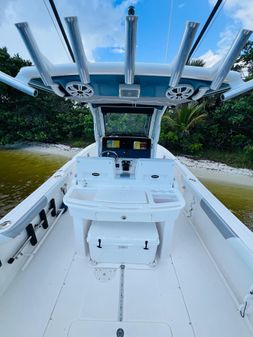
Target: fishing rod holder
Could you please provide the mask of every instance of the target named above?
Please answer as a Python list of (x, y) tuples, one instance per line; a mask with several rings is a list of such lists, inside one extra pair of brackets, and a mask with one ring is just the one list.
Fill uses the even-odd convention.
[(63, 93), (59, 87), (59, 85), (55, 83), (54, 82), (50, 74), (50, 69), (52, 66), (42, 53), (41, 53), (33, 35), (27, 22), (20, 22), (22, 23), (17, 23), (16, 26), (26, 46), (35, 65), (39, 73), (44, 85), (48, 87), (51, 87), (55, 93), (56, 94), (61, 97), (65, 97), (65, 93)]
[(126, 35), (125, 56), (125, 84), (129, 85), (134, 84), (135, 66), (136, 45), (137, 25), (138, 17), (134, 15), (135, 11), (133, 6), (130, 6), (128, 10), (128, 16), (126, 16)]
[(193, 22), (187, 22), (186, 25), (185, 29), (180, 45), (179, 50), (177, 55), (173, 66), (169, 84), (170, 87), (175, 88), (178, 84), (182, 75), (183, 71), (184, 68), (187, 61), (194, 38), (199, 25), (199, 23)]
[(71, 17), (66, 17), (65, 19), (68, 29), (70, 37), (70, 39), (77, 66), (80, 79), (83, 84), (87, 84), (90, 83), (90, 77), (88, 67), (88, 63), (83, 46), (80, 32), (77, 17), (73, 16)]
[(31, 96), (35, 97), (38, 95), (38, 91), (30, 86), (22, 82), (7, 74), (1, 71), (0, 72), (0, 82), (4, 83), (10, 86)]
[(225, 79), (228, 73), (229, 72), (240, 53), (240, 52), (244, 47), (249, 38), (252, 33), (252, 31), (244, 29), (242, 29), (238, 34), (233, 43), (229, 51), (219, 66), (215, 76), (210, 86), (210, 89), (214, 90), (218, 90)]

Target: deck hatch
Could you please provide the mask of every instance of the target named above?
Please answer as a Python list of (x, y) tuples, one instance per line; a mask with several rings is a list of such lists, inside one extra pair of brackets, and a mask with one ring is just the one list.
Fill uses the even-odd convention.
[(215, 210), (205, 199), (201, 199), (200, 204), (201, 207), (204, 211), (208, 217), (216, 227), (225, 239), (228, 239), (234, 237), (238, 237), (237, 235), (230, 227), (220, 216)]

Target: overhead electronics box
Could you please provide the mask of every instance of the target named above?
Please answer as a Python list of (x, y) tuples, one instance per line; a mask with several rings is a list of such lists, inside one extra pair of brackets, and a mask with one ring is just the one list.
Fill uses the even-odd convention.
[(139, 98), (140, 96), (140, 85), (136, 84), (130, 84), (132, 85), (126, 84), (121, 84), (119, 87), (119, 97), (124, 98)]

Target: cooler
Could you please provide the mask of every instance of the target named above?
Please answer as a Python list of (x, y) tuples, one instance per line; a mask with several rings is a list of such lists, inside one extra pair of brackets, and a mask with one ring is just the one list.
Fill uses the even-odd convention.
[(147, 222), (122, 222), (117, 222), (92, 221), (87, 238), (88, 245), (89, 243), (90, 256), (92, 260), (98, 263), (109, 263), (132, 264), (152, 264), (155, 259), (157, 248), (159, 244), (159, 238), (157, 229), (155, 223)]

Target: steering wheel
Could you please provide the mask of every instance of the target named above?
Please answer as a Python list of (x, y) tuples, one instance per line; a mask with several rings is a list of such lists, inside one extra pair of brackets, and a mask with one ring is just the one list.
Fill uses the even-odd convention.
[(103, 157), (107, 157), (116, 158), (114, 159), (118, 158), (118, 154), (114, 151), (106, 150), (107, 151), (103, 151), (101, 155)]

